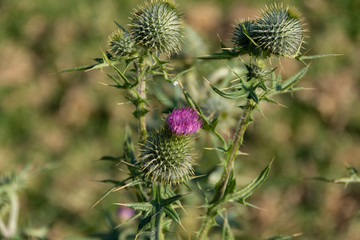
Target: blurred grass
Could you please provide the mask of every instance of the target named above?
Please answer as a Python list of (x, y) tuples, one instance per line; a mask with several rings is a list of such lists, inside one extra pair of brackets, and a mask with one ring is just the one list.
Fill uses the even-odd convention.
[[(123, 126), (127, 124), (133, 125), (132, 106), (115, 104), (126, 101), (123, 95), (116, 90), (97, 84), (106, 81), (105, 75), (100, 72), (54, 74), (58, 71), (71, 67), (85, 65), (100, 55), (100, 49), (106, 49), (107, 36), (116, 28), (113, 19), (125, 25), (132, 9), (143, 1), (73, 1), (69, 0), (55, 1), (38, 0), (34, 1), (1, 0), (0, 8), (0, 172), (19, 169), (29, 163), (39, 168), (46, 167), (41, 173), (33, 177), (22, 197), (21, 208), (21, 227), (49, 226), (49, 239), (62, 239), (72, 236), (88, 236), (94, 233), (108, 230), (105, 218), (104, 211), (116, 212), (111, 202), (123, 202), (132, 197), (125, 192), (113, 194), (99, 207), (89, 211), (90, 206), (105, 190), (107, 186), (93, 180), (112, 178), (121, 178), (124, 174), (111, 164), (97, 161), (103, 155), (121, 155)], [(360, 3), (356, 0), (311, 0), (301, 1), (283, 1), (295, 6), (302, 11), (310, 32), (307, 41), (310, 48), (309, 54), (330, 53), (344, 53), (342, 57), (322, 59), (314, 61), (308, 74), (299, 85), (315, 89), (297, 93), (292, 97), (286, 96), (279, 99), (287, 108), (262, 105), (266, 118), (257, 113), (255, 123), (248, 130), (243, 151), (251, 154), (236, 163), (239, 185), (245, 184), (252, 178), (275, 156), (273, 169), (267, 182), (252, 197), (251, 202), (267, 211), (238, 207), (232, 213), (243, 225), (232, 225), (239, 239), (258, 239), (279, 234), (305, 233), (300, 239), (358, 239), (360, 222), (359, 215), (360, 198), (358, 185), (347, 187), (308, 180), (312, 176), (337, 177), (346, 175), (345, 165), (360, 167), (360, 110), (359, 93), (360, 70), (358, 66), (360, 57)], [(214, 1), (185, 1), (179, 1), (188, 24), (197, 30), (214, 51), (218, 48), (217, 34), (228, 44), (231, 37), (231, 27), (236, 20), (257, 14), (267, 1), (236, 1), (232, 0)], [(202, 173), (210, 160), (215, 163), (219, 160), (210, 152), (205, 151), (198, 154), (202, 157), (198, 170)], [(284, 59), (281, 70), (286, 77), (297, 71), (302, 66)], [(189, 232), (197, 229), (193, 222), (196, 215), (189, 215), (184, 220)], [(209, 146), (210, 142), (203, 142), (203, 146)]]

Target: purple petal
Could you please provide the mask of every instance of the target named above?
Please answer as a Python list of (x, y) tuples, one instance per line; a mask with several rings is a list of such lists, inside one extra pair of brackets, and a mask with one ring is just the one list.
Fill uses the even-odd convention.
[(195, 110), (189, 107), (185, 107), (185, 108), (174, 109), (168, 116), (167, 118), (167, 122), (168, 126), (173, 133), (177, 135), (190, 135), (194, 133), (200, 129), (202, 124), (202, 122), (200, 118), (199, 120), (199, 116)]

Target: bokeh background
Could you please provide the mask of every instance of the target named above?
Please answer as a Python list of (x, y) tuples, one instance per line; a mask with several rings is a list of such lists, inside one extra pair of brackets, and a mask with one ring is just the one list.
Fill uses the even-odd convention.
[[(46, 229), (48, 239), (78, 239), (111, 232), (112, 225), (122, 222), (116, 216), (117, 207), (111, 203), (131, 201), (132, 197), (125, 191), (115, 193), (98, 206), (90, 210), (91, 206), (109, 186), (96, 180), (112, 178), (121, 179), (125, 174), (111, 163), (98, 161), (103, 155), (122, 155), (124, 125), (134, 126), (133, 109), (131, 105), (116, 105), (126, 101), (123, 93), (98, 83), (108, 81), (104, 73), (98, 71), (55, 74), (60, 70), (92, 63), (92, 58), (100, 56), (100, 49), (106, 49), (107, 36), (116, 28), (113, 19), (126, 26), (130, 12), (143, 1), (111, 0), (107, 1), (83, 0), (35, 0), (31, 1), (11, 0), (0, 0), (0, 172), (19, 171), (28, 164), (40, 170), (30, 177), (25, 190), (20, 193), (21, 201), (20, 229)], [(360, 185), (339, 185), (307, 179), (316, 176), (334, 178), (347, 176), (346, 166), (360, 167), (360, 103), (359, 98), (360, 82), (360, 2), (356, 0), (298, 0), (281, 2), (297, 7), (302, 12), (309, 31), (307, 41), (308, 54), (340, 53), (344, 56), (314, 60), (308, 73), (298, 86), (312, 89), (277, 98), (285, 107), (262, 103), (263, 115), (257, 113), (246, 135), (245, 146), (241, 149), (249, 154), (237, 162), (238, 185), (245, 184), (253, 178), (274, 158), (273, 168), (267, 181), (249, 201), (263, 210), (251, 209), (238, 205), (229, 206), (236, 222), (231, 223), (237, 239), (260, 239), (279, 234), (304, 233), (297, 239), (339, 239), (356, 240), (360, 238)], [(178, 2), (182, 9), (187, 23), (203, 38), (209, 52), (219, 50), (218, 35), (226, 43), (231, 45), (232, 25), (239, 19), (258, 15), (258, 9), (272, 2), (263, 0), (252, 1), (248, 0), (196, 1), (184, 0)], [(219, 161), (214, 153), (199, 149), (198, 172), (205, 172), (210, 161), (214, 167)], [(188, 230), (183, 236), (197, 230), (198, 217), (202, 210), (198, 209), (188, 215), (184, 214), (184, 225)], [(283, 59), (281, 70), (284, 76), (289, 76), (302, 68), (301, 64)], [(205, 137), (200, 143), (206, 148), (212, 145)], [(203, 75), (208, 78), (212, 73), (204, 70)], [(220, 239), (215, 230), (213, 239)], [(115, 223), (109, 223), (109, 215)], [(203, 84), (201, 75), (197, 80)]]

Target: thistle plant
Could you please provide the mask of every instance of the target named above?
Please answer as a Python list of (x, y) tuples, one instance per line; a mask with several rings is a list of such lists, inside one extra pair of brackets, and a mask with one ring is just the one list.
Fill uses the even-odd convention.
[[(196, 171), (194, 167), (196, 159), (192, 151), (195, 135), (201, 136), (205, 131), (216, 139), (212, 149), (217, 152), (221, 159), (222, 173), (216, 184), (209, 193), (204, 191), (202, 197), (205, 210), (199, 230), (195, 235), (197, 240), (209, 239), (209, 231), (215, 224), (215, 216), (224, 217), (223, 232), (224, 239), (231, 239), (232, 233), (226, 217), (225, 203), (235, 202), (254, 208), (247, 200), (258, 187), (267, 179), (271, 166), (271, 162), (260, 172), (259, 176), (245, 186), (237, 188), (234, 173), (235, 160), (240, 155), (246, 129), (253, 121), (253, 111), (261, 111), (259, 103), (263, 101), (273, 104), (278, 104), (273, 96), (302, 90), (294, 85), (308, 72), (308, 64), (304, 61), (325, 56), (306, 56), (301, 54), (305, 30), (299, 13), (292, 8), (275, 4), (265, 8), (259, 17), (239, 21), (234, 27), (232, 40), (234, 46), (228, 47), (221, 42), (222, 52), (199, 57), (202, 61), (228, 59), (241, 66), (240, 71), (231, 68), (221, 87), (214, 83), (208, 82), (209, 88), (222, 98), (232, 101), (243, 110), (241, 115), (237, 117), (238, 123), (232, 137), (228, 139), (219, 133), (218, 128), (221, 114), (211, 117), (207, 115), (199, 102), (187, 89), (186, 74), (191, 68), (176, 72), (169, 67), (169, 57), (180, 51), (182, 43), (183, 27), (182, 15), (175, 4), (167, 0), (154, 0), (132, 13), (131, 22), (125, 28), (116, 22), (120, 29), (114, 32), (109, 39), (109, 52), (104, 52), (101, 58), (96, 59), (97, 64), (69, 69), (64, 71), (87, 70), (109, 68), (114, 72), (106, 74), (113, 83), (108, 86), (127, 90), (127, 95), (135, 109), (133, 114), (138, 123), (138, 135), (134, 138), (129, 128), (125, 129), (123, 150), (124, 154), (121, 158), (103, 158), (118, 161), (128, 169), (129, 177), (124, 180), (111, 180), (115, 184), (94, 205), (116, 190), (125, 189), (134, 191), (137, 202), (116, 204), (135, 210), (135, 215), (129, 220), (139, 219), (136, 236), (149, 233), (151, 239), (165, 239), (164, 233), (172, 222), (182, 224), (177, 208), (183, 208), (182, 201), (185, 196), (181, 191), (183, 184), (192, 192), (191, 183), (196, 181)], [(148, 95), (154, 81), (172, 83), (172, 88), (180, 88), (183, 95), (182, 104), (174, 106), (161, 127), (149, 130), (145, 116), (150, 110)], [(305, 65), (298, 73), (284, 81), (270, 60), (274, 57), (286, 57), (300, 62)], [(138, 139), (137, 148), (133, 147), (133, 139)], [(290, 239), (294, 236), (281, 237), (272, 239)], [(172, 235), (165, 235), (168, 240)]]

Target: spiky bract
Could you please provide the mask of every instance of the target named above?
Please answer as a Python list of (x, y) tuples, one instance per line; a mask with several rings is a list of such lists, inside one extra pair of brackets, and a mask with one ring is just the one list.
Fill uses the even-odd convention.
[(292, 56), (296, 55), (299, 51), (303, 40), (303, 35), (302, 24), (298, 12), (282, 5), (273, 4), (264, 11), (263, 11), (261, 16), (256, 22), (256, 28), (253, 30), (254, 34), (254, 39), (257, 44), (263, 49), (267, 51), (272, 54), (283, 56)]
[(245, 20), (243, 20), (238, 23), (237, 24), (233, 33), (233, 37), (232, 39), (237, 50), (244, 52), (248, 52), (248, 51), (255, 46), (252, 43), (251, 38), (253, 38), (253, 31), (255, 26), (255, 22), (249, 19)]
[(202, 122), (199, 118), (199, 116), (193, 108), (187, 107), (184, 108), (175, 109), (168, 115), (167, 120), (167, 124), (169, 128), (172, 132), (173, 133), (177, 135), (190, 135), (194, 133), (200, 129), (202, 124)]
[(262, 79), (272, 72), (272, 70), (266, 67), (265, 64), (264, 64), (260, 62), (250, 62), (249, 64), (245, 64), (245, 66), (248, 72), (247, 75), (247, 79), (250, 80), (253, 78), (260, 79)]
[(166, 127), (160, 130), (150, 133), (145, 143), (141, 145), (140, 164), (141, 169), (147, 179), (154, 182), (155, 181), (165, 184), (177, 184), (187, 180), (193, 175), (192, 160), (192, 156), (189, 149), (190, 135), (184, 135), (178, 136), (172, 133), (168, 127)]
[(118, 30), (114, 32), (109, 36), (108, 46), (110, 47), (110, 51), (114, 57), (118, 58), (131, 55), (132, 54), (136, 51), (135, 45), (134, 41), (129, 33), (121, 30)]
[(142, 46), (151, 51), (163, 53), (169, 55), (180, 50), (181, 46), (182, 30), (182, 20), (181, 15), (174, 4), (167, 0), (154, 0), (149, 4), (137, 11), (133, 13), (132, 22), (129, 28), (133, 38), (138, 45)]

